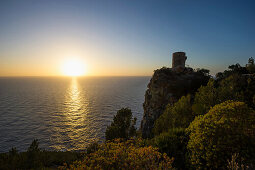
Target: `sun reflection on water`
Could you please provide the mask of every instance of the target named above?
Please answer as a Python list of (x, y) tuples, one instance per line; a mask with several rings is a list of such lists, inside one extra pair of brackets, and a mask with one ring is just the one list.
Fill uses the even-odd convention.
[(86, 117), (86, 111), (84, 107), (84, 105), (85, 103), (82, 104), (78, 81), (77, 82), (77, 78), (73, 77), (72, 80), (71, 85), (69, 91), (69, 96), (67, 96), (67, 102), (68, 106), (66, 116), (67, 121), (66, 124), (68, 125), (70, 132), (69, 130), (68, 136), (71, 140), (72, 141), (74, 146), (78, 148), (82, 148), (83, 143), (81, 143), (79, 138), (81, 137), (84, 129), (84, 125)]
[[(70, 103), (69, 108), (69, 112), (71, 112), (71, 113), (79, 111), (81, 107), (80, 94), (80, 92), (78, 86), (77, 80), (76, 78), (72, 78), (71, 86), (69, 92), (69, 102), (67, 103)], [(75, 115), (70, 115), (73, 116)]]
[(71, 147), (73, 151), (74, 150), (81, 149), (85, 147), (85, 143), (84, 140), (86, 140), (87, 136), (86, 132), (88, 127), (87, 118), (88, 108), (87, 110), (88, 102), (88, 101), (84, 99), (84, 93), (82, 96), (79, 84), (77, 78), (73, 77), (71, 81), (69, 88), (67, 90), (65, 97), (64, 109), (62, 114), (63, 114), (58, 122), (62, 122), (59, 127), (55, 129), (56, 135), (54, 141), (55, 145), (54, 148), (58, 150), (70, 150)]

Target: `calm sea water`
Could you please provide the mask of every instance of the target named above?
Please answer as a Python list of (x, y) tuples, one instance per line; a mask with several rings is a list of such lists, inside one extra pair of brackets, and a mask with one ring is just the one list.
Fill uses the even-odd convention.
[(52, 77), (50, 78), (0, 78), (0, 152), (7, 152), (11, 147), (15, 147), (20, 151), (25, 151), (35, 138), (39, 140), (41, 148), (52, 150), (82, 150), (90, 143), (94, 141), (103, 141), (105, 129), (111, 122), (113, 117), (120, 108), (125, 107), (129, 107), (132, 111), (134, 116), (137, 117), (137, 125), (139, 128), (143, 113), (142, 105), (144, 101), (145, 90), (150, 78), (148, 77), (100, 77), (70, 78)]

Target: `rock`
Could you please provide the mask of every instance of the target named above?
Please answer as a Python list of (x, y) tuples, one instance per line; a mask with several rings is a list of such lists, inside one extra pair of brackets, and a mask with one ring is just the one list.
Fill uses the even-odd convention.
[(168, 103), (172, 104), (176, 102), (181, 97), (188, 94), (194, 94), (201, 85), (206, 85), (209, 79), (209, 77), (205, 75), (198, 72), (194, 72), (192, 68), (185, 68), (176, 66), (174, 69), (164, 67), (160, 69), (154, 71), (154, 74), (149, 83), (148, 88), (145, 94), (145, 101), (143, 105), (144, 111), (143, 119), (141, 123), (141, 130), (143, 138), (148, 138), (153, 136), (152, 131), (154, 124), (155, 120), (162, 114), (165, 108)]

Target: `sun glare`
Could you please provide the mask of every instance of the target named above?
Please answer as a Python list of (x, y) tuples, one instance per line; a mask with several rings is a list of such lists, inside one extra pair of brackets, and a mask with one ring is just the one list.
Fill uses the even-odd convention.
[(83, 61), (73, 59), (65, 61), (62, 67), (62, 71), (65, 76), (81, 76), (85, 74), (85, 67), (82, 62)]

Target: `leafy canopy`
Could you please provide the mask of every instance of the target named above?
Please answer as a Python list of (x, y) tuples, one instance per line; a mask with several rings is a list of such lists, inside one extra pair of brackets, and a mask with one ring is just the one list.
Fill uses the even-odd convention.
[(107, 140), (112, 140), (116, 138), (119, 138), (128, 139), (131, 137), (136, 135), (136, 130), (135, 126), (136, 122), (136, 118), (132, 119), (132, 113), (130, 109), (126, 108), (123, 108), (119, 110), (115, 116), (114, 115), (113, 121), (110, 126), (108, 126), (105, 133), (106, 139)]
[(175, 128), (185, 128), (189, 126), (190, 122), (194, 119), (194, 115), (192, 113), (191, 100), (191, 96), (190, 95), (184, 96), (173, 105), (168, 104), (163, 114), (156, 120), (155, 125), (153, 130), (155, 135), (159, 135), (160, 133), (168, 131), (168, 129)]
[(255, 112), (247, 106), (244, 102), (227, 101), (213, 107), (207, 114), (196, 117), (194, 121), (190, 125), (188, 129), (190, 133), (190, 139), (188, 143), (188, 148), (191, 153), (190, 159), (192, 164), (197, 168), (202, 168), (200, 169), (209, 168), (216, 168), (214, 169), (223, 168), (227, 164), (226, 160), (231, 158), (234, 153), (238, 153), (244, 158), (250, 160), (254, 155), (255, 148), (254, 143)]
[[(69, 169), (173, 169), (172, 166), (173, 159), (170, 159), (166, 154), (162, 154), (155, 148), (151, 146), (144, 146), (142, 139), (132, 139), (125, 141), (121, 141), (120, 139), (116, 139), (110, 142), (108, 141), (105, 143), (100, 145), (97, 151), (86, 155), (82, 161), (77, 161), (72, 164)], [(67, 169), (67, 167), (62, 167), (63, 169)]]
[(168, 132), (164, 132), (159, 135), (154, 137), (150, 142), (151, 145), (157, 148), (159, 148), (159, 152), (164, 153), (165, 153), (170, 157), (174, 157), (174, 159), (173, 166), (179, 169), (187, 169), (185, 162), (186, 162), (186, 156), (187, 148), (186, 148), (188, 141), (188, 136), (186, 133), (184, 128), (172, 128), (174, 129), (169, 129), (169, 131)]

